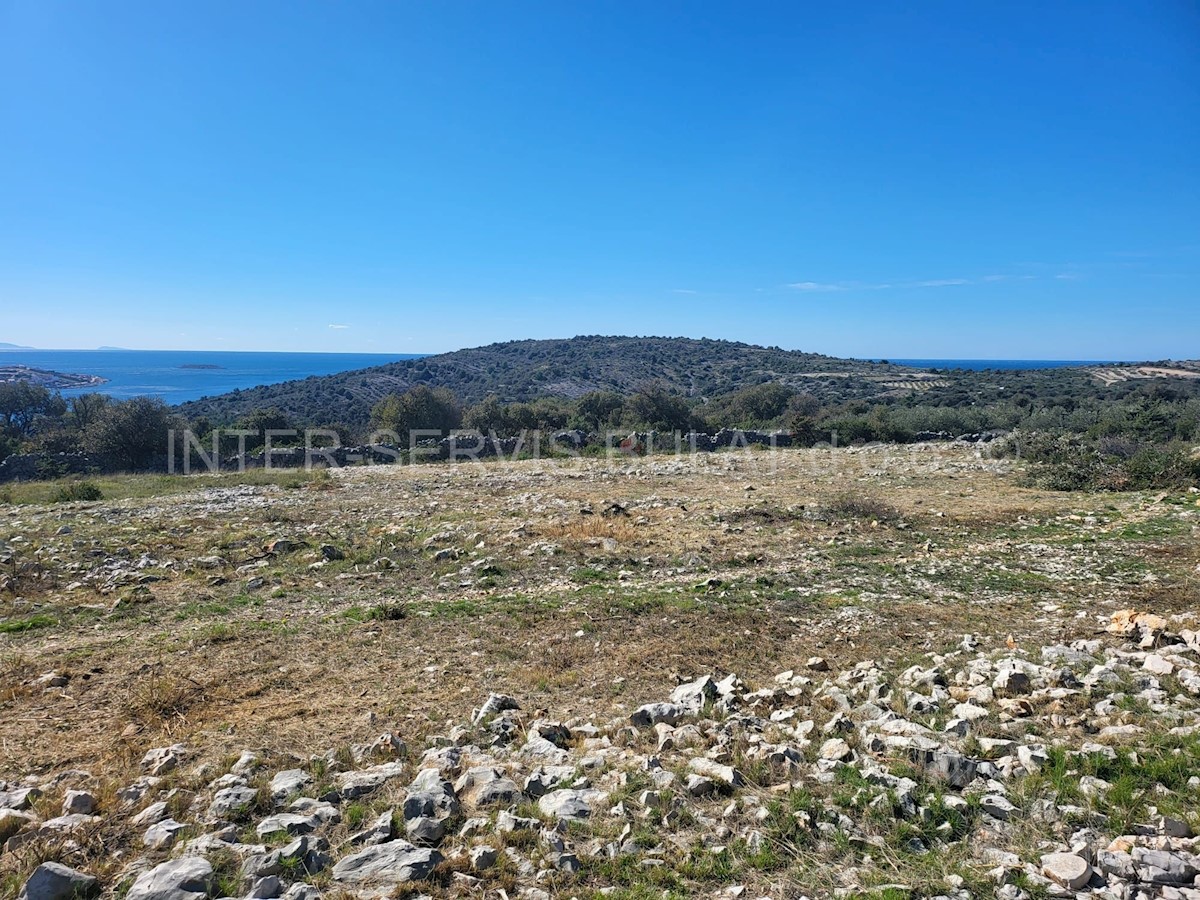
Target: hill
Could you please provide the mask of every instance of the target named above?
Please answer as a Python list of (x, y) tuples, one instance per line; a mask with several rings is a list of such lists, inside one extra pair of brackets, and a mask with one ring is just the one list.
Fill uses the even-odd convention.
[(771, 380), (799, 387), (819, 397), (872, 397), (904, 385), (937, 381), (933, 375), (902, 367), (718, 340), (681, 338), (581, 336), (569, 339), (512, 341), (326, 376), (319, 376), (229, 393), (184, 404), (180, 411), (190, 417), (207, 416), (212, 422), (231, 422), (257, 409), (277, 408), (294, 422), (312, 424), (337, 421), (354, 426), (367, 422), (371, 407), (388, 393), (400, 392), (419, 384), (451, 389), (465, 404), (475, 403), (493, 394), (502, 401), (527, 401), (542, 397), (577, 398), (591, 391), (612, 391), (626, 396), (648, 386), (660, 386), (698, 401)]

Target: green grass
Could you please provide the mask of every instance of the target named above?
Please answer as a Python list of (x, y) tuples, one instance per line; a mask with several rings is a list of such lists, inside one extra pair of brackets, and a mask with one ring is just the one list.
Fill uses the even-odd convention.
[(953, 573), (951, 577), (940, 576), (933, 579), (965, 594), (970, 594), (980, 591), (991, 591), (1005, 593), (1051, 593), (1062, 590), (1062, 585), (1046, 575), (1035, 572), (1005, 568), (984, 568), (987, 564), (985, 560), (976, 570), (964, 569)]
[(1087, 804), (1078, 787), (1080, 777), (1090, 775), (1110, 783), (1112, 788), (1095, 799), (1096, 808), (1111, 819), (1114, 833), (1128, 833), (1131, 828), (1148, 817), (1147, 807), (1154, 804), (1163, 813), (1176, 815), (1189, 820), (1194, 818), (1194, 795), (1187, 782), (1200, 768), (1200, 737), (1193, 735), (1160, 735), (1149, 738), (1140, 745), (1135, 757), (1128, 751), (1119, 751), (1114, 760), (1101, 753), (1071, 756), (1062, 748), (1049, 748), (1048, 762), (1038, 774), (1030, 776), (1025, 785), (1025, 793), (1033, 797), (1041, 793), (1053, 793), (1060, 803)]
[(243, 486), (277, 486), (294, 489), (310, 485), (318, 485), (328, 481), (330, 476), (323, 470), (308, 472), (301, 470), (266, 470), (255, 469), (240, 473), (200, 474), (185, 475), (151, 474), (94, 476), (83, 482), (76, 478), (14, 483), (6, 487), (7, 502), (17, 505), (32, 505), (49, 504), (67, 499), (86, 499), (90, 498), (63, 496), (79, 490), (79, 484), (93, 485), (106, 501), (157, 497), (204, 489)]
[(11, 619), (4, 621), (0, 621), (0, 634), (15, 634), (27, 632), (56, 625), (57, 621), (54, 617), (44, 614), (37, 614), (23, 619)]
[(1193, 527), (1192, 522), (1173, 514), (1156, 517), (1139, 522), (1129, 524), (1113, 533), (1113, 537), (1125, 540), (1142, 540), (1171, 537), (1190, 533)]
[(246, 594), (240, 594), (224, 601), (212, 600), (201, 600), (185, 603), (176, 610), (174, 617), (178, 620), (214, 618), (226, 616), (237, 610), (248, 608), (261, 607), (265, 601), (260, 597)]

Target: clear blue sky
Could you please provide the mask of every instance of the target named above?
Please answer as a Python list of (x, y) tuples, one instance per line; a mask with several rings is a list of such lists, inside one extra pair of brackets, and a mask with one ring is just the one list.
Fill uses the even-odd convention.
[(39, 346), (431, 352), (514, 338), (614, 333), (721, 337), (843, 355), (906, 357), (1150, 358), (1200, 356), (1200, 7), (1192, 0), (1132, 2), (573, 2), (128, 2), (121, 0), (0, 0), (0, 340)]

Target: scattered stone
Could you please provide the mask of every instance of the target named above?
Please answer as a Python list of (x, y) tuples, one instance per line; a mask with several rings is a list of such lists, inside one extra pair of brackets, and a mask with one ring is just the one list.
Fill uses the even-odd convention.
[(149, 850), (165, 850), (171, 848), (175, 843), (180, 833), (186, 830), (188, 826), (171, 818), (166, 818), (150, 826), (143, 836), (143, 843)]
[(471, 848), (468, 854), (472, 871), (477, 872), (485, 871), (495, 865), (499, 855), (497, 850), (490, 846), (482, 845)]
[(1043, 874), (1063, 887), (1073, 891), (1083, 889), (1092, 878), (1092, 870), (1087, 860), (1073, 853), (1064, 853), (1059, 852), (1045, 855), (1041, 857), (1041, 869)]
[(608, 802), (608, 793), (596, 790), (579, 790), (561, 789), (550, 792), (538, 800), (538, 808), (543, 814), (560, 819), (584, 820), (590, 817), (597, 806)]
[(137, 877), (126, 895), (126, 900), (204, 900), (212, 886), (214, 877), (213, 866), (205, 859), (193, 855), (164, 862)]
[(142, 770), (151, 776), (161, 776), (177, 768), (187, 750), (183, 745), (177, 744), (169, 747), (153, 749), (146, 753), (141, 762)]
[(43, 862), (34, 870), (22, 888), (17, 900), (83, 900), (100, 892), (99, 880), (93, 876), (68, 867), (57, 862)]
[(670, 725), (674, 725), (688, 713), (683, 707), (674, 703), (650, 703), (639, 708), (629, 717), (632, 724), (638, 727), (649, 727), (661, 722)]
[(276, 802), (280, 802), (297, 793), (311, 781), (311, 777), (301, 769), (293, 769), (280, 772), (273, 777), (270, 786), (271, 798)]
[(333, 867), (332, 876), (334, 881), (350, 884), (389, 887), (426, 879), (443, 857), (436, 849), (418, 848), (408, 842), (398, 840), (371, 847), (346, 857)]
[(33, 813), (15, 809), (0, 809), (0, 845), (25, 830), (40, 824), (40, 819)]
[(1007, 821), (1018, 812), (1017, 808), (1003, 796), (998, 794), (989, 794), (981, 798), (981, 809), (988, 815), (1001, 821)]
[(94, 796), (89, 792), (78, 790), (66, 790), (62, 804), (62, 815), (76, 814), (81, 815), (90, 815), (96, 810), (96, 801)]
[(346, 800), (353, 800), (374, 793), (389, 781), (403, 776), (403, 764), (399, 762), (389, 762), (367, 769), (343, 774), (339, 777), (338, 788), (340, 796)]

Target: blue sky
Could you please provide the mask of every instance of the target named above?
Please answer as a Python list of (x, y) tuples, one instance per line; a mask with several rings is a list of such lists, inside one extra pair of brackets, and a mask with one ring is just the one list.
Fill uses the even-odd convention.
[(706, 335), (849, 356), (1029, 358), (1200, 357), (1200, 7), (1188, 0), (1137, 3), (471, 2), (165, 2), (0, 0), (0, 340), (40, 346), (434, 352), (508, 339), (593, 333)]

